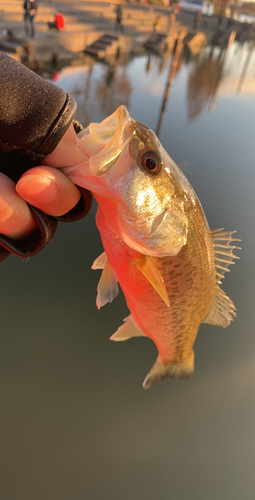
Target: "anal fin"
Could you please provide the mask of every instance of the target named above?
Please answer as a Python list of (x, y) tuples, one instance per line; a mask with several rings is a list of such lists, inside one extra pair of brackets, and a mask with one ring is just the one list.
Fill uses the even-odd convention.
[(231, 300), (220, 287), (217, 287), (215, 296), (213, 304), (209, 312), (203, 322), (204, 323), (215, 325), (223, 327), (227, 327), (236, 315), (236, 308)]
[(124, 322), (118, 329), (110, 338), (110, 340), (118, 341), (122, 341), (127, 340), (134, 337), (138, 337), (145, 336), (145, 335), (136, 324), (132, 316), (133, 315), (129, 315), (124, 321)]
[(135, 263), (139, 269), (148, 280), (157, 292), (168, 307), (170, 307), (170, 303), (169, 299), (163, 278), (155, 265), (152, 261), (149, 256), (141, 255), (140, 259), (135, 260)]
[(155, 363), (146, 377), (143, 383), (143, 388), (147, 389), (156, 384), (165, 378), (170, 377), (177, 379), (186, 378), (191, 377), (194, 371), (194, 352), (192, 351), (189, 357), (184, 361), (179, 362), (175, 361), (168, 363), (164, 363), (161, 361), (159, 355)]
[(100, 278), (97, 289), (97, 293), (96, 304), (99, 309), (108, 302), (112, 302), (113, 299), (118, 295), (119, 291), (118, 282), (116, 274), (114, 268), (108, 260), (107, 261), (102, 272), (101, 278)]

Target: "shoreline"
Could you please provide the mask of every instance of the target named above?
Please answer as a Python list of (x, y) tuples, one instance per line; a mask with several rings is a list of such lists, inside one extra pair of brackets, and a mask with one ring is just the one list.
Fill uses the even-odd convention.
[[(9, 55), (33, 68), (33, 66), (39, 69), (49, 64), (56, 65), (64, 62), (67, 64), (79, 59), (80, 55), (87, 50), (94, 59), (104, 60), (117, 54), (135, 54), (145, 50), (144, 45), (149, 41), (153, 28), (153, 23), (157, 15), (161, 18), (161, 25), (157, 33), (158, 40), (147, 44), (147, 48), (156, 52), (171, 52), (180, 33), (186, 38), (186, 44), (193, 44), (192, 51), (199, 53), (202, 46), (212, 41), (217, 33), (219, 39), (215, 41), (220, 45), (225, 45), (232, 30), (243, 32), (243, 24), (235, 22), (231, 28), (219, 26), (217, 16), (203, 16), (203, 21), (198, 31), (194, 30), (194, 14), (185, 12), (178, 14), (175, 21), (170, 21), (170, 8), (163, 6), (142, 5), (131, 3), (123, 3), (123, 21), (124, 33), (115, 31), (115, 8), (116, 0), (110, 3), (105, 1), (93, 1), (77, 0), (70, 5), (69, 0), (40, 1), (35, 21), (35, 40), (26, 39), (24, 31), (23, 10), (20, 0), (10, 0), (7, 6), (5, 0), (0, 0), (0, 49)], [(61, 10), (64, 15), (66, 23), (63, 31), (53, 32), (48, 30), (48, 22), (57, 10)]]

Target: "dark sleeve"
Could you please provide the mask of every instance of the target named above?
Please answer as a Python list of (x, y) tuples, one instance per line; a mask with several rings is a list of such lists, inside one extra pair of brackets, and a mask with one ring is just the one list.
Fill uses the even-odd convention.
[[(40, 77), (20, 63), (5, 54), (0, 53), (0, 171), (7, 175), (16, 182), (26, 170), (40, 164), (44, 157), (53, 151), (72, 122), (76, 111), (76, 103), (72, 96), (68, 94), (58, 87)], [(0, 235), (0, 246), (21, 257), (33, 255), (42, 249), (52, 238), (56, 231), (57, 220), (42, 213), (37, 218), (40, 211), (30, 208), (38, 226), (37, 235), (33, 235), (32, 241), (14, 242)], [(81, 190), (81, 199), (76, 207), (68, 214), (59, 220), (72, 221), (82, 217), (90, 210), (92, 197), (89, 191)]]
[(27, 68), (22, 64), (11, 58), (5, 54), (0, 53), (0, 150), (4, 152), (17, 150), (35, 160), (39, 161), (54, 150), (63, 135), (69, 126), (74, 116), (76, 109), (76, 104), (74, 98), (55, 85), (42, 78)]

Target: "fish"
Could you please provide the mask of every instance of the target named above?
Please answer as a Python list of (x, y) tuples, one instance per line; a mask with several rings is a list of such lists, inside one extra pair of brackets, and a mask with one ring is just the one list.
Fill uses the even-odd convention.
[(147, 389), (167, 377), (179, 379), (190, 377), (194, 371), (194, 352), (193, 347), (200, 325), (204, 323), (227, 327), (236, 315), (236, 307), (220, 286), (225, 273), (238, 257), (232, 252), (238, 248), (234, 243), (241, 240), (232, 237), (235, 231), (229, 232), (222, 229), (210, 230), (207, 220), (200, 202), (188, 180), (170, 157), (153, 131), (146, 126), (131, 118), (127, 109), (122, 104), (115, 112), (100, 123), (91, 123), (82, 133), (81, 138), (88, 152), (88, 160), (79, 165), (63, 168), (64, 172), (74, 183), (91, 191), (98, 205), (96, 217), (96, 224), (100, 233), (104, 251), (93, 263), (92, 269), (102, 271), (97, 290), (96, 304), (98, 309), (114, 299), (118, 294), (120, 285), (125, 297), (130, 314), (110, 339), (116, 341), (122, 341), (136, 337), (149, 337), (154, 343), (158, 351), (157, 359), (143, 382), (143, 388)]

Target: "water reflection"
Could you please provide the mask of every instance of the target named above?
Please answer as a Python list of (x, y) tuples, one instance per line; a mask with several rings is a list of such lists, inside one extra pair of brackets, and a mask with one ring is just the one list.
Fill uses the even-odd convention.
[(129, 107), (130, 97), (132, 87), (130, 79), (125, 68), (121, 68), (117, 67), (113, 64), (109, 64), (105, 69), (101, 79), (97, 83), (96, 93), (96, 97), (99, 101), (101, 108), (105, 113), (106, 117), (107, 116), (113, 113), (119, 105), (123, 104), (127, 107)]
[[(160, 111), (158, 123), (156, 129), (156, 134), (159, 138), (163, 120), (164, 114), (166, 111), (166, 105), (170, 95), (170, 89), (173, 81), (176, 76), (180, 70), (182, 65), (182, 58), (183, 42), (183, 38), (182, 33), (176, 42), (173, 53), (166, 85), (165, 90), (162, 101), (162, 105)], [(163, 68), (163, 64), (160, 70), (160, 74)]]
[[(78, 104), (78, 113), (77, 118), (85, 127), (92, 121), (98, 121), (115, 111), (120, 104), (125, 104), (129, 109), (132, 104), (132, 92), (137, 93), (138, 79), (140, 86), (139, 92), (160, 96), (162, 100), (158, 108), (158, 120), (155, 126), (155, 131), (160, 134), (163, 117), (166, 111), (171, 89), (179, 74), (181, 79), (185, 78), (187, 91), (186, 110), (188, 121), (194, 121), (205, 111), (214, 111), (217, 100), (223, 97), (230, 97), (237, 93), (248, 94), (255, 94), (255, 81), (253, 71), (255, 60), (254, 41), (241, 46), (235, 42), (227, 51), (216, 47), (204, 47), (198, 55), (193, 55), (187, 47), (169, 57), (161, 57), (150, 54), (138, 57), (129, 61), (122, 62), (118, 60), (103, 65), (90, 59), (84, 64), (63, 69), (56, 73), (56, 83), (75, 96)], [(143, 59), (145, 64), (140, 64)]]
[(216, 96), (217, 89), (223, 75), (223, 67), (224, 61), (219, 53), (215, 58), (212, 50), (208, 53), (204, 53), (192, 63), (189, 73), (187, 85), (187, 112), (189, 121), (195, 120), (204, 110), (209, 101)]
[[(134, 339), (124, 343), (111, 343), (108, 339), (128, 314), (122, 295), (98, 312), (95, 303), (98, 274), (90, 269), (92, 262), (103, 251), (95, 224), (95, 206), (85, 219), (69, 225), (61, 224), (55, 238), (45, 250), (25, 263), (13, 256), (1, 264), (1, 288), (0, 383), (1, 389), (0, 422), (1, 499), (82, 500), (136, 500), (203, 499), (254, 500), (255, 398), (254, 276), (255, 272), (254, 121), (255, 97), (254, 54), (245, 43), (242, 49), (234, 42), (220, 73), (220, 49), (207, 47), (197, 57), (184, 53), (171, 84), (160, 132), (161, 142), (190, 180), (202, 203), (211, 228), (224, 227), (228, 230), (236, 229), (242, 241), (240, 259), (225, 279), (224, 288), (237, 307), (237, 318), (226, 331), (209, 325), (201, 325), (196, 344), (196, 371), (193, 379), (180, 381), (168, 380), (147, 392), (142, 391), (140, 384), (155, 358), (155, 348), (148, 339)], [(147, 54), (112, 68), (87, 60), (74, 67), (62, 69), (56, 83), (75, 96), (78, 104), (77, 119), (86, 126), (89, 121), (100, 121), (124, 98), (132, 117), (156, 130), (169, 75), (171, 58), (166, 58), (161, 70), (161, 59), (151, 54), (149, 72), (144, 71), (149, 58)], [(190, 120), (187, 95), (194, 86), (195, 119)], [(210, 103), (218, 80), (214, 113), (210, 113)], [(205, 67), (210, 74), (212, 85), (207, 77)], [(243, 73), (241, 89), (236, 92)]]
[(251, 60), (253, 54), (255, 42), (255, 38), (250, 44), (245, 62), (240, 78), (237, 89), (238, 92), (241, 92), (243, 86)]
[(246, 42), (242, 48), (239, 43), (235, 42), (225, 59), (224, 66), (224, 72), (221, 80), (219, 94), (222, 97), (234, 97), (237, 93), (241, 93), (244, 97), (255, 94), (255, 88), (254, 67), (255, 59), (254, 42)]

